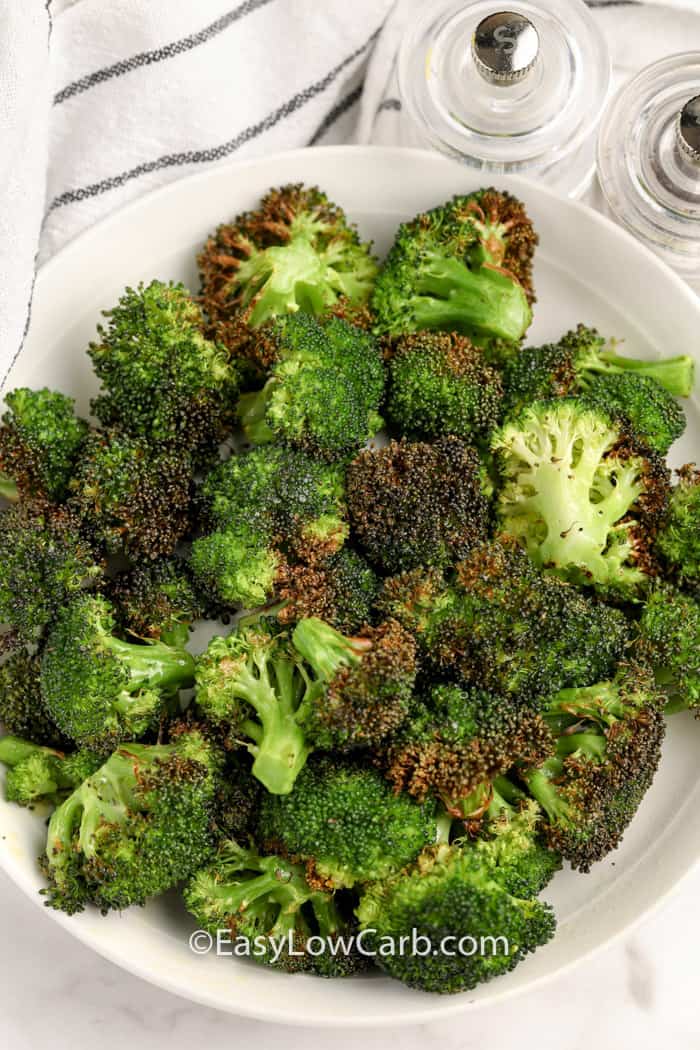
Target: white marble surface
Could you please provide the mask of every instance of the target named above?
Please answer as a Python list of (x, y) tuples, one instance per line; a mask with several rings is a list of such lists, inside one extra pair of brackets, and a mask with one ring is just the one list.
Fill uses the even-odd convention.
[(700, 1046), (700, 1016), (698, 1012), (698, 943), (700, 939), (700, 869), (696, 870), (664, 907), (625, 938), (532, 994), (495, 1007), (485, 1007), (449, 1021), (400, 1029), (325, 1031), (262, 1024), (193, 1005), (130, 976), (83, 947), (26, 898), (0, 872), (0, 910), (2, 914), (2, 948), (0, 962), (0, 1044), (8, 1050), (36, 1050), (40, 1045), (65, 1050), (94, 1045), (103, 1050), (124, 1050), (124, 1046), (191, 1050), (192, 1044), (210, 1049), (234, 1046), (271, 1050), (280, 1046), (310, 1050), (326, 1050), (331, 1039), (334, 1050), (363, 1046), (364, 1050), (384, 1050), (400, 1043), (402, 1050), (509, 1050), (517, 1045), (518, 1050), (610, 1050), (635, 1046), (635, 1050), (657, 1050), (661, 1046), (687, 1050)]

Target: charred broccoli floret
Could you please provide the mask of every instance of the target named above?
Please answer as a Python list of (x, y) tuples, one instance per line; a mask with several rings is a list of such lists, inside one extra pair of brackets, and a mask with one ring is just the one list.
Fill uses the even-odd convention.
[(700, 473), (692, 463), (678, 470), (678, 480), (672, 491), (667, 514), (663, 522), (656, 541), (658, 550), (681, 584), (685, 585), (700, 593)]
[[(533, 897), (518, 897), (507, 886), (508, 881), (485, 853), (466, 842), (452, 845), (443, 844), (424, 850), (412, 866), (385, 881), (374, 883), (365, 890), (357, 912), (368, 951), (376, 951), (376, 961), (387, 973), (411, 987), (447, 995), (468, 989), (514, 968), (528, 954), (551, 939), (556, 928), (552, 908)], [(411, 946), (406, 951), (380, 952), (382, 939)]]
[(561, 729), (554, 754), (538, 767), (523, 773), (524, 782), (547, 816), (546, 838), (551, 847), (561, 853), (577, 870), (586, 871), (617, 846), (652, 782), (659, 762), (665, 729), (662, 700), (651, 673), (642, 665), (624, 665), (614, 679), (587, 688), (565, 690), (550, 698), (547, 708), (548, 718)]
[(208, 240), (199, 256), (203, 303), (215, 331), (232, 352), (267, 368), (265, 325), (274, 318), (299, 311), (319, 316), (335, 307), (360, 306), (368, 299), (377, 271), (370, 244), (361, 242), (354, 227), (349, 224), (342, 210), (317, 189), (295, 184), (268, 191), (258, 209), (237, 216), (231, 223), (222, 224)]
[(379, 347), (372, 335), (334, 316), (320, 322), (304, 312), (278, 320), (274, 329), (277, 351), (266, 382), (260, 390), (242, 395), (238, 404), (239, 417), (245, 435), (252, 444), (262, 444), (277, 440), (331, 460), (351, 455), (378, 431), (382, 424), (379, 409), (384, 389), (384, 368)]
[(667, 689), (672, 696), (666, 708), (667, 712), (688, 708), (700, 713), (700, 601), (665, 584), (657, 584), (648, 597), (640, 620), (638, 643), (641, 651), (654, 666), (658, 682)]
[(60, 501), (64, 498), (77, 459), (89, 428), (87, 422), (75, 416), (73, 399), (61, 393), (44, 388), (39, 390), (18, 388), (5, 395), (6, 408), (0, 428), (0, 470), (8, 482), (2, 493), (7, 498), (12, 498), (12, 484), (22, 496)]
[(579, 399), (536, 402), (508, 421), (494, 436), (492, 447), (497, 454), (502, 482), (497, 502), (501, 529), (518, 539), (538, 567), (557, 574), (578, 585), (593, 585), (608, 595), (631, 599), (639, 597), (656, 571), (652, 543), (666, 511), (670, 489), (669, 472), (661, 457), (636, 443), (616, 422)]
[(115, 614), (119, 624), (125, 631), (138, 638), (159, 640), (175, 646), (183, 646), (188, 642), (190, 625), (203, 615), (203, 607), (184, 565), (175, 560), (161, 559), (120, 574), (115, 578), (110, 588), (110, 597), (115, 607)]
[(556, 578), (541, 575), (526, 556), (511, 542), (483, 544), (457, 566), (454, 581), (446, 582), (439, 573), (420, 570), (388, 579), (379, 604), (384, 614), (397, 618), (416, 638), (425, 661), (441, 674), (458, 675), (463, 681), (497, 695), (512, 696), (538, 707), (540, 698), (567, 686), (588, 685), (611, 673), (629, 641), (630, 629), (624, 613), (592, 599)]
[(102, 566), (80, 532), (78, 519), (69, 510), (36, 503), (21, 502), (0, 512), (0, 621), (10, 625), (20, 639), (33, 643), (68, 600), (98, 582), (102, 574)]
[(451, 435), (467, 440), (486, 437), (499, 421), (503, 392), (500, 372), (486, 362), (482, 350), (473, 346), (467, 338), (456, 333), (421, 332), (402, 336), (397, 340), (389, 361), (389, 382), (387, 402), (387, 414), (391, 423), (403, 433), (430, 438)]
[[(341, 894), (310, 884), (304, 866), (279, 855), (262, 854), (253, 848), (246, 848), (233, 841), (225, 841), (221, 845), (211, 865), (196, 873), (184, 889), (185, 905), (200, 925), (215, 936), (222, 930), (233, 940), (240, 938), (248, 942), (253, 960), (291, 972), (312, 972), (325, 977), (343, 977), (364, 968), (368, 963), (359, 952), (341, 953), (337, 951), (337, 939), (345, 937), (348, 942), (356, 923)], [(307, 949), (313, 937), (317, 942), (312, 952)]]
[(196, 540), (192, 546), (191, 567), (197, 583), (215, 603), (253, 607), (262, 604), (272, 596), (288, 562), (326, 556), (341, 547), (347, 535), (342, 470), (299, 451), (270, 445), (227, 460), (213, 471), (205, 481), (202, 494), (214, 531)]
[(8, 768), (5, 780), (5, 796), (7, 800), (25, 806), (32, 806), (38, 802), (47, 801), (57, 805), (70, 792), (96, 771), (103, 763), (104, 758), (86, 750), (67, 754), (15, 736), (0, 737), (0, 762)]
[(81, 746), (105, 753), (113, 749), (119, 742), (140, 737), (157, 723), (169, 696), (194, 682), (194, 660), (185, 650), (154, 641), (143, 644), (123, 641), (114, 634), (115, 622), (111, 604), (103, 597), (85, 596), (76, 599), (58, 614), (46, 640), (41, 669), (41, 694), (49, 714), (63, 732)]
[(488, 521), (488, 502), (482, 489), (480, 460), (475, 450), (454, 437), (444, 437), (432, 443), (393, 441), (383, 448), (365, 450), (349, 465), (347, 476), (348, 503), (351, 522), (359, 543), (372, 564), (390, 573), (413, 569), (419, 565), (445, 566), (463, 557), (486, 536)]
[(404, 790), (420, 801), (431, 795), (440, 799), (449, 813), (461, 820), (478, 819), (492, 802), (493, 781), (526, 755), (528, 764), (535, 765), (543, 761), (553, 749), (553, 736), (540, 715), (515, 703), (512, 698), (492, 696), (476, 688), (468, 690), (455, 685), (441, 685), (432, 688), (427, 695), (414, 701), (407, 720), (390, 741), (382, 758), (387, 777), (397, 790)]
[(281, 623), (294, 623), (306, 617), (318, 617), (341, 631), (352, 633), (369, 623), (380, 586), (379, 579), (364, 558), (351, 548), (343, 547), (338, 551), (321, 558), (308, 557), (296, 563), (286, 563), (281, 566), (277, 580), (277, 593), (281, 602), (277, 615)]
[(194, 469), (192, 459), (178, 447), (159, 449), (121, 431), (113, 430), (108, 432), (93, 432), (85, 443), (84, 451), (71, 484), (71, 506), (80, 517), (88, 534), (110, 554), (124, 554), (135, 559), (151, 559), (171, 554), (189, 526)]
[(43, 868), (50, 882), (46, 892), (48, 905), (69, 913), (80, 911), (90, 902), (103, 912), (144, 904), (147, 898), (164, 892), (202, 867), (211, 857), (215, 843), (212, 828), (214, 794), (220, 767), (220, 755), (198, 730), (190, 729), (168, 744), (149, 745), (132, 743), (122, 745), (55, 810), (50, 820)]
[(685, 413), (677, 400), (653, 378), (628, 372), (617, 374), (595, 376), (589, 381), (581, 398), (584, 403), (603, 412), (609, 419), (619, 421), (628, 428), (636, 440), (663, 456), (668, 452), (672, 444), (684, 433), (686, 425)]
[(491, 189), (456, 198), (401, 225), (379, 277), (371, 300), (378, 332), (393, 335), (424, 330), (454, 331), (466, 335), (498, 357), (515, 351), (531, 322), (532, 262), (537, 237), (522, 204), (511, 196)]
[[(652, 379), (673, 396), (690, 396), (694, 379), (694, 364), (692, 358), (685, 355), (652, 361), (645, 361), (617, 354), (614, 343), (608, 342), (596, 329), (581, 325), (564, 335), (557, 343), (525, 348), (507, 363), (504, 375), (506, 408), (517, 411), (536, 401), (585, 393), (599, 377), (611, 378), (616, 375), (625, 374)], [(644, 385), (634, 396), (634, 405), (627, 404), (627, 411), (636, 413), (643, 407)], [(616, 390), (614, 382), (609, 389)]]
[(328, 756), (314, 756), (299, 776), (292, 793), (283, 796), (265, 795), (262, 801), (257, 832), (266, 849), (305, 862), (311, 878), (324, 888), (339, 888), (385, 878), (414, 860), (422, 848), (437, 839), (436, 807), (429, 800), (420, 805), (405, 795), (397, 795), (379, 773), (366, 766)]
[(312, 671), (315, 681), (323, 686), (323, 699), (312, 706), (307, 717), (307, 732), (319, 747), (344, 750), (364, 746), (376, 746), (403, 722), (407, 714), (417, 670), (416, 645), (411, 635), (394, 620), (389, 620), (376, 627), (365, 627), (355, 637), (347, 637), (316, 617), (300, 620), (293, 632), (291, 641)]

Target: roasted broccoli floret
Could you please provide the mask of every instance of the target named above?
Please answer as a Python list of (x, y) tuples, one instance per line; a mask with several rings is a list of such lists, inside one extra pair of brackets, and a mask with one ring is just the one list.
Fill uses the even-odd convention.
[(680, 583), (700, 593), (700, 473), (692, 463), (678, 470), (678, 481), (672, 491), (667, 514), (657, 537), (657, 549)]
[(623, 665), (614, 679), (587, 688), (565, 690), (550, 698), (547, 707), (548, 718), (561, 729), (554, 754), (538, 767), (523, 773), (524, 782), (547, 816), (546, 837), (550, 846), (562, 854), (577, 870), (586, 871), (617, 846), (652, 782), (659, 762), (665, 729), (662, 698), (651, 673), (644, 665)]
[(307, 719), (307, 732), (319, 747), (344, 750), (357, 747), (377, 745), (402, 723), (406, 717), (417, 672), (416, 645), (411, 635), (394, 620), (389, 620), (376, 627), (365, 627), (355, 637), (347, 637), (317, 617), (300, 620), (293, 632), (291, 641), (312, 671), (315, 681), (323, 685), (323, 699), (311, 707)]
[(184, 649), (153, 641), (143, 644), (124, 641), (114, 634), (115, 624), (112, 605), (103, 597), (85, 596), (76, 599), (58, 614), (46, 640), (41, 669), (41, 694), (49, 714), (63, 732), (81, 746), (106, 753), (122, 741), (137, 738), (156, 725), (165, 708), (166, 700), (180, 689), (194, 684), (194, 660)]
[(509, 194), (486, 190), (467, 196), (460, 196), (401, 225), (391, 250), (377, 280), (371, 302), (379, 332), (394, 335), (424, 330), (454, 331), (466, 335), (498, 357), (515, 351), (531, 322), (532, 260), (537, 238), (523, 205)]
[(40, 656), (21, 648), (9, 656), (0, 666), (0, 724), (7, 733), (53, 749), (65, 750), (71, 747), (70, 739), (60, 731), (47, 711), (41, 695)]
[(685, 413), (676, 399), (653, 378), (629, 372), (594, 376), (587, 384), (581, 398), (584, 403), (600, 410), (611, 420), (618, 420), (628, 428), (636, 440), (662, 455), (666, 455), (673, 443), (684, 434), (686, 424)]
[(367, 301), (378, 269), (369, 244), (360, 241), (355, 228), (349, 224), (342, 210), (316, 188), (292, 185), (268, 191), (258, 209), (237, 216), (231, 223), (222, 224), (208, 240), (199, 256), (203, 303), (215, 331), (233, 353), (267, 368), (265, 324), (276, 317), (301, 311), (320, 316), (335, 307), (359, 307)]
[[(365, 890), (357, 912), (367, 949), (376, 952), (376, 963), (390, 975), (411, 987), (447, 995), (468, 989), (514, 968), (528, 954), (551, 939), (556, 928), (552, 908), (533, 897), (519, 897), (508, 888), (508, 881), (487, 853), (465, 842), (452, 845), (443, 844), (424, 850), (411, 867), (382, 882), (374, 883)], [(380, 952), (381, 942), (407, 945), (405, 951)]]
[[(359, 952), (342, 953), (337, 950), (338, 937), (348, 942), (355, 926), (351, 912), (339, 894), (310, 883), (303, 865), (278, 855), (267, 855), (229, 840), (222, 843), (211, 865), (195, 874), (183, 891), (185, 904), (201, 926), (215, 936), (225, 933), (233, 940), (247, 940), (253, 960), (291, 972), (312, 972), (325, 977), (342, 977), (365, 968), (367, 961)], [(307, 948), (313, 937), (316, 942), (311, 952)]]
[(372, 335), (334, 316), (320, 322), (304, 312), (278, 320), (274, 329), (277, 352), (264, 386), (259, 390), (242, 395), (238, 404), (239, 417), (245, 435), (252, 444), (262, 444), (277, 440), (331, 460), (351, 455), (378, 431), (382, 424), (379, 409), (384, 389), (384, 366), (378, 345)]
[(167, 744), (148, 745), (135, 743), (123, 744), (54, 811), (49, 824), (43, 868), (49, 880), (47, 903), (52, 907), (70, 913), (80, 911), (90, 902), (104, 912), (144, 904), (147, 898), (164, 892), (181, 880), (187, 878), (209, 861), (215, 844), (212, 828), (215, 789), (220, 769), (220, 755), (197, 729), (189, 729)]
[(432, 688), (425, 696), (414, 701), (407, 720), (389, 742), (382, 759), (387, 777), (397, 790), (405, 790), (420, 801), (431, 795), (440, 799), (449, 813), (462, 821), (479, 817), (492, 802), (493, 781), (526, 755), (529, 766), (540, 764), (552, 750), (554, 741), (551, 731), (540, 715), (515, 703), (512, 698), (492, 696), (477, 688), (467, 690), (455, 685), (441, 685)]
[(311, 457), (302, 451), (276, 446), (266, 446), (229, 459), (214, 470), (203, 483), (202, 498), (214, 531), (194, 541), (190, 564), (198, 585), (215, 603), (253, 607), (261, 604), (273, 596), (276, 581), (285, 573), (287, 562), (326, 556), (341, 547), (347, 535), (343, 475), (339, 468)]
[(405, 795), (397, 795), (381, 775), (365, 764), (340, 760), (334, 756), (314, 756), (299, 776), (292, 792), (285, 796), (267, 795), (262, 798), (257, 834), (267, 850), (306, 862), (311, 878), (324, 888), (339, 888), (385, 878), (414, 860), (422, 848), (437, 839), (436, 807), (430, 800), (420, 805)]
[(0, 762), (8, 767), (5, 782), (5, 796), (7, 800), (25, 806), (30, 806), (45, 800), (56, 805), (103, 764), (104, 758), (86, 750), (82, 750), (68, 754), (13, 736), (0, 737)]
[(657, 570), (652, 543), (666, 511), (670, 489), (669, 472), (662, 458), (634, 441), (617, 422), (578, 399), (563, 399), (533, 404), (511, 419), (494, 435), (492, 446), (497, 453), (501, 478), (498, 506), (500, 526), (522, 544), (535, 564), (578, 585), (593, 585), (606, 595), (634, 599), (642, 593)]
[[(0, 471), (22, 496), (46, 498), (52, 501), (61, 501), (64, 497), (79, 453), (88, 431), (88, 423), (75, 415), (73, 398), (45, 388), (38, 390), (18, 388), (5, 395), (6, 408), (0, 428)], [(3, 494), (8, 498), (13, 497), (9, 487)]]
[(168, 284), (155, 280), (145, 287), (127, 288), (116, 306), (105, 314), (107, 325), (98, 327), (99, 341), (90, 345), (89, 352), (96, 373), (102, 384), (102, 393), (93, 401), (93, 412), (104, 426), (123, 430), (143, 441), (160, 444), (181, 454), (191, 454), (197, 462), (209, 459), (233, 423), (239, 380), (238, 368), (231, 365), (224, 347), (206, 339), (203, 334), (204, 319), (201, 310), (180, 284)]
[(390, 573), (412, 569), (420, 565), (445, 566), (462, 558), (487, 535), (488, 503), (482, 489), (480, 460), (475, 450), (456, 437), (444, 437), (432, 443), (393, 441), (383, 448), (365, 450), (349, 465), (347, 476), (347, 492), (351, 523), (359, 543), (372, 564)]
[(337, 629), (349, 633), (355, 632), (370, 621), (380, 586), (379, 579), (364, 558), (351, 548), (343, 547), (338, 551), (321, 558), (308, 557), (296, 563), (283, 563), (278, 573), (276, 590), (281, 603), (277, 615), (281, 623), (294, 623), (306, 617), (318, 617)]
[(513, 696), (538, 708), (540, 698), (567, 686), (587, 685), (612, 673), (629, 640), (630, 628), (623, 613), (583, 594), (556, 578), (541, 575), (521, 550), (507, 541), (482, 545), (456, 567), (455, 579), (447, 584), (438, 572), (416, 570), (387, 580), (379, 604), (384, 614), (394, 617), (415, 635), (425, 661), (440, 674), (458, 675), (463, 681), (497, 695)]
[(71, 506), (80, 517), (88, 534), (110, 554), (124, 554), (135, 559), (151, 559), (171, 554), (189, 526), (194, 467), (190, 456), (177, 445), (172, 448), (157, 448), (124, 432), (114, 430), (107, 432), (93, 432), (85, 443), (84, 451), (71, 484)]
[(243, 750), (226, 750), (223, 771), (217, 785), (215, 797), (214, 822), (217, 839), (222, 840), (232, 838), (242, 842), (248, 841), (253, 833), (263, 790), (261, 783), (252, 775), (250, 756)]
[(667, 689), (672, 698), (666, 706), (667, 713), (688, 708), (700, 713), (700, 601), (665, 584), (657, 584), (648, 597), (639, 624), (639, 635), (638, 644), (641, 651), (654, 666), (658, 682)]
[(77, 517), (65, 508), (54, 508), (42, 504), (22, 502), (0, 512), (0, 622), (9, 624), (20, 639), (33, 643), (70, 598), (100, 581), (103, 567), (81, 534)]
[(458, 334), (427, 331), (403, 336), (396, 341), (388, 366), (389, 374), (387, 413), (390, 422), (404, 434), (430, 438), (451, 435), (468, 440), (486, 437), (499, 421), (503, 392), (500, 372), (486, 362), (482, 350), (473, 346), (467, 338)]
[(184, 565), (175, 560), (162, 559), (117, 575), (110, 588), (110, 597), (115, 607), (115, 614), (121, 628), (138, 638), (161, 640), (167, 644), (183, 646), (188, 642), (190, 625), (203, 615), (203, 606)]

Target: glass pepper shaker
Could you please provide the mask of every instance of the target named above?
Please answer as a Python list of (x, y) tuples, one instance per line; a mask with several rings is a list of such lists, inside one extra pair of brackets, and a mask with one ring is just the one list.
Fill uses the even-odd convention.
[(430, 146), (484, 172), (485, 178), (508, 172), (540, 179), (565, 195), (580, 196), (587, 188), (595, 172), (595, 135), (610, 83), (610, 59), (605, 39), (583, 0), (528, 0), (503, 10), (497, 6), (498, 0), (455, 0), (437, 11), (432, 4), (404, 35), (398, 58), (399, 90), (407, 119), (403, 139), (405, 144)]
[(612, 101), (602, 121), (598, 147), (598, 170), (600, 184), (610, 216), (626, 227), (691, 282), (700, 281), (700, 51), (671, 56), (648, 66), (624, 86)]

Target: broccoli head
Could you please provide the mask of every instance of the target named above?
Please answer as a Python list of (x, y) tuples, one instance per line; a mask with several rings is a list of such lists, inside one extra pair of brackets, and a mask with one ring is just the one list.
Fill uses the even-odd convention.
[(457, 566), (454, 579), (447, 583), (437, 571), (418, 570), (387, 579), (379, 605), (384, 614), (398, 619), (416, 638), (424, 661), (442, 676), (458, 676), (464, 684), (476, 686), (498, 696), (511, 696), (538, 709), (540, 698), (566, 686), (587, 685), (611, 672), (627, 646), (631, 632), (624, 613), (587, 596), (554, 577), (542, 576), (523, 552), (509, 540), (483, 544)]
[(685, 413), (675, 397), (651, 377), (628, 372), (617, 374), (596, 375), (589, 381), (581, 398), (584, 403), (603, 412), (609, 419), (618, 421), (628, 428), (636, 440), (663, 456), (668, 452), (672, 444), (684, 433), (686, 425)]
[[(5, 400), (7, 407), (0, 428), (0, 471), (22, 496), (60, 501), (64, 498), (77, 459), (89, 428), (87, 422), (75, 416), (73, 399), (61, 393), (44, 388), (39, 390), (19, 388), (7, 393)], [(11, 489), (5, 489), (4, 496), (12, 498)]]
[(262, 444), (277, 440), (331, 460), (351, 455), (376, 433), (382, 425), (379, 409), (384, 389), (384, 367), (379, 346), (371, 334), (335, 316), (319, 321), (308, 314), (298, 313), (278, 320), (274, 327), (277, 352), (264, 386), (259, 390), (242, 395), (238, 403), (239, 419), (246, 437), (252, 444)]
[(458, 334), (428, 331), (408, 334), (397, 339), (389, 360), (389, 379), (387, 413), (390, 421), (401, 433), (430, 438), (451, 435), (467, 440), (484, 437), (498, 424), (503, 393), (500, 373), (484, 359), (483, 351), (473, 346), (467, 338)]
[(297, 562), (284, 562), (278, 573), (276, 590), (281, 603), (276, 614), (281, 623), (295, 623), (304, 618), (315, 617), (323, 620), (340, 631), (354, 633), (371, 620), (373, 608), (380, 586), (378, 578), (365, 559), (352, 548), (344, 546), (338, 551), (321, 558), (308, 557)]
[(667, 508), (670, 490), (669, 471), (661, 457), (637, 443), (617, 422), (580, 399), (537, 402), (508, 420), (494, 436), (492, 447), (497, 452), (501, 478), (498, 506), (500, 527), (519, 541), (537, 566), (559, 575), (577, 585), (593, 585), (610, 598), (637, 599), (657, 570), (652, 544)]
[(41, 661), (40, 656), (21, 648), (9, 656), (0, 666), (0, 723), (5, 731), (15, 737), (29, 740), (52, 749), (64, 750), (70, 748), (71, 743), (68, 737), (62, 733), (49, 715), (41, 695)]
[(82, 750), (68, 754), (13, 736), (0, 737), (0, 762), (8, 768), (5, 781), (5, 798), (22, 806), (31, 806), (44, 801), (58, 804), (74, 789), (95, 772), (103, 764), (104, 758), (86, 750)]
[(147, 898), (164, 892), (209, 862), (216, 844), (212, 829), (215, 788), (220, 772), (220, 757), (215, 747), (192, 727), (167, 744), (150, 745), (135, 743), (123, 744), (55, 810), (49, 823), (43, 869), (50, 882), (45, 892), (49, 906), (70, 913), (81, 911), (90, 902), (104, 912), (144, 904)]
[(276, 317), (301, 311), (318, 316), (338, 307), (344, 310), (362, 306), (368, 299), (377, 271), (370, 244), (362, 242), (342, 211), (319, 188), (290, 185), (268, 191), (256, 210), (239, 215), (230, 223), (222, 224), (208, 240), (199, 256), (202, 300), (214, 330), (234, 354), (265, 368), (270, 364), (266, 354), (265, 325)]
[(667, 515), (663, 522), (657, 538), (657, 548), (666, 563), (670, 567), (680, 583), (700, 593), (700, 473), (692, 463), (678, 470), (678, 481), (672, 491)]
[[(451, 845), (441, 844), (424, 850), (412, 866), (382, 882), (374, 883), (364, 891), (357, 912), (366, 949), (376, 952), (376, 961), (385, 972), (409, 986), (445, 995), (467, 990), (513, 969), (528, 954), (551, 939), (556, 925), (551, 908), (533, 897), (516, 896), (508, 887), (508, 878), (485, 852), (465, 842)], [(381, 942), (416, 946), (416, 950), (381, 952)]]
[(672, 697), (665, 709), (669, 712), (688, 708), (700, 715), (700, 601), (666, 584), (657, 584), (647, 598), (639, 624), (639, 649), (655, 668), (657, 681), (666, 688)]
[(446, 566), (462, 558), (486, 536), (488, 523), (488, 502), (482, 490), (481, 465), (477, 452), (456, 437), (443, 437), (433, 443), (394, 441), (382, 449), (366, 449), (349, 465), (347, 476), (348, 503), (351, 523), (359, 543), (372, 564), (391, 574), (421, 566)]
[(67, 508), (23, 501), (0, 512), (0, 622), (9, 624), (18, 637), (30, 643), (34, 642), (67, 601), (84, 590), (97, 584), (102, 576), (102, 566), (81, 533), (79, 519)]
[[(343, 954), (333, 950), (338, 938), (349, 938), (356, 926), (341, 894), (310, 885), (303, 865), (277, 855), (266, 855), (230, 840), (222, 843), (211, 864), (194, 875), (184, 890), (185, 905), (201, 926), (215, 936), (222, 930), (233, 939), (245, 939), (250, 946), (253, 959), (289, 972), (312, 972), (325, 977), (341, 977), (363, 969), (367, 962), (359, 952)], [(311, 937), (324, 942), (324, 951), (307, 950)]]
[(41, 669), (41, 694), (49, 714), (63, 732), (81, 746), (106, 753), (122, 741), (138, 738), (156, 725), (165, 708), (166, 700), (180, 689), (192, 685), (194, 677), (194, 660), (186, 650), (153, 641), (143, 644), (123, 641), (114, 634), (115, 623), (112, 605), (102, 597), (84, 596), (74, 600), (58, 614), (46, 640)]
[(511, 196), (491, 189), (456, 198), (401, 225), (375, 286), (371, 302), (379, 333), (393, 335), (426, 330), (459, 332), (498, 357), (515, 352), (532, 319), (532, 257), (538, 239), (522, 204)]
[(107, 325), (98, 327), (99, 342), (91, 344), (89, 352), (96, 373), (102, 384), (102, 392), (93, 403), (93, 412), (104, 426), (123, 430), (139, 439), (191, 454), (198, 463), (211, 457), (232, 425), (240, 379), (237, 368), (231, 364), (223, 347), (206, 339), (203, 334), (204, 319), (200, 308), (181, 285), (154, 280), (147, 287), (127, 288), (116, 306), (105, 314)]
[(167, 644), (183, 646), (187, 643), (191, 624), (203, 615), (203, 607), (184, 565), (175, 560), (163, 558), (120, 574), (114, 578), (109, 591), (118, 623), (126, 631), (137, 638), (161, 640)]
[(412, 861), (423, 847), (435, 841), (437, 834), (436, 812), (433, 802), (417, 803), (405, 795), (397, 795), (380, 774), (365, 764), (339, 760), (334, 756), (314, 756), (299, 776), (292, 792), (285, 796), (267, 795), (262, 798), (257, 832), (266, 849), (305, 863), (311, 882), (325, 889), (346, 887), (386, 878)]

